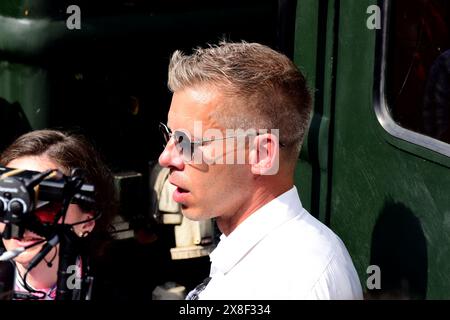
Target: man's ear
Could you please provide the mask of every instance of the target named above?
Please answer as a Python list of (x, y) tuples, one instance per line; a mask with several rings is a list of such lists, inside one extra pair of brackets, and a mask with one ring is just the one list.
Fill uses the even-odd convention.
[(250, 146), (249, 159), (252, 173), (256, 175), (274, 175), (278, 173), (279, 167), (279, 141), (277, 136), (271, 133), (263, 134), (254, 137), (253, 142)]

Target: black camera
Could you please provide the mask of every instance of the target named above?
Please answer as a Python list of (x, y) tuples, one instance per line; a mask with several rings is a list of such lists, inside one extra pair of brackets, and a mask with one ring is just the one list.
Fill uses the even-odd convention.
[[(15, 169), (0, 167), (0, 222), (4, 223), (5, 226), (2, 237), (6, 239), (15, 238), (22, 238), (25, 228), (45, 237), (52, 231), (48, 229), (49, 223), (44, 223), (35, 216), (34, 212), (38, 209), (53, 204), (63, 204), (64, 202), (77, 203), (84, 207), (94, 206), (94, 186), (83, 183), (82, 172), (75, 170), (71, 176), (65, 176), (60, 171), (54, 170), (50, 170), (43, 172), (38, 172), (19, 169)], [(61, 210), (54, 218), (53, 224), (55, 224), (59, 218), (65, 214), (61, 205)]]

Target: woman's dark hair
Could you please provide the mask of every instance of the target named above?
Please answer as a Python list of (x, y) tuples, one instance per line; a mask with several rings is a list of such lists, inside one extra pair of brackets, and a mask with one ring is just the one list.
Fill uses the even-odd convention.
[[(80, 135), (54, 130), (37, 130), (25, 134), (16, 139), (0, 156), (0, 165), (6, 166), (12, 161), (18, 158), (29, 156), (46, 156), (57, 164), (64, 174), (69, 175), (73, 169), (78, 168), (84, 170), (85, 178), (85, 182), (95, 186), (95, 210), (101, 213), (101, 217), (97, 221), (92, 234), (94, 242), (101, 238), (106, 239), (107, 233), (109, 229), (112, 217), (115, 215), (117, 208), (113, 178), (111, 173), (92, 144), (87, 141), (86, 138)], [(93, 242), (91, 246), (98, 247)]]

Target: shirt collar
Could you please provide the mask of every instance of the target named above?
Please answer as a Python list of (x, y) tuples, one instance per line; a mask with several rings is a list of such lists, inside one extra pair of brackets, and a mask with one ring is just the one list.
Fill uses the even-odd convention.
[(269, 233), (285, 222), (297, 216), (302, 215), (304, 211), (295, 185), (291, 189), (266, 204), (257, 210), (241, 223), (226, 237), (223, 233), (220, 238), (220, 242), (216, 248), (210, 255), (212, 263), (211, 270), (211, 274), (218, 272), (225, 274), (231, 270), (253, 247)]

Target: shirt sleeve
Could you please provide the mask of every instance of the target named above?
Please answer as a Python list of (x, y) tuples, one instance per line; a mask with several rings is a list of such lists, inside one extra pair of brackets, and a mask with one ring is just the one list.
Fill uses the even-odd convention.
[(308, 300), (359, 300), (363, 299), (362, 288), (356, 271), (352, 263), (348, 261), (349, 257), (334, 256), (331, 260), (317, 281), (313, 286), (305, 298)]

